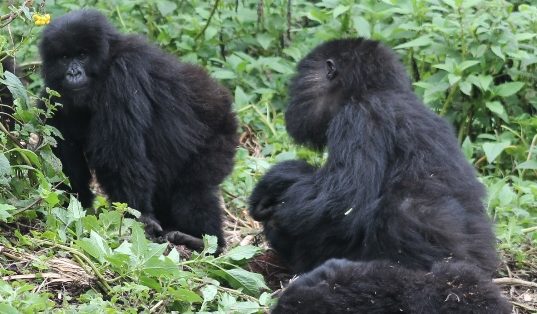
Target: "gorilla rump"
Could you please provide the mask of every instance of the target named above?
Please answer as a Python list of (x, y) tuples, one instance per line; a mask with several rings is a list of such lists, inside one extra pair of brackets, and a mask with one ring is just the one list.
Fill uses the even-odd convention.
[[(221, 227), (221, 208), (217, 194), (218, 186), (232, 169), (237, 137), (237, 122), (231, 107), (232, 100), (228, 91), (213, 80), (200, 67), (181, 63), (139, 37), (121, 34), (96, 10), (79, 10), (60, 17), (45, 28), (39, 48), (43, 63), (42, 73), (46, 86), (59, 92), (62, 96), (54, 101), (63, 104), (50, 123), (62, 132), (64, 139), (58, 143), (56, 151), (70, 180), (72, 189), (86, 207), (91, 205), (93, 196), (88, 186), (90, 179), (90, 169), (94, 170), (99, 183), (112, 201), (125, 202), (142, 212), (142, 218), (149, 233), (156, 235), (169, 231), (180, 231), (196, 237), (206, 234), (217, 235), (220, 245), (224, 244)], [(168, 240), (178, 243), (192, 238), (180, 232), (168, 233)]]
[[(360, 39), (347, 39), (327, 42), (317, 47), (298, 64), (298, 73), (290, 86), (290, 103), (285, 117), (288, 132), (297, 142), (318, 149), (328, 148), (328, 156), (324, 166), (315, 167), (298, 160), (284, 162), (273, 167), (259, 182), (250, 197), (250, 212), (255, 219), (262, 221), (268, 241), (296, 272), (307, 272), (330, 258), (343, 258), (360, 261), (386, 260), (412, 270), (429, 272), (434, 264), (445, 259), (465, 262), (480, 269), (489, 279), (497, 264), (493, 233), (482, 203), (484, 189), (460, 151), (452, 128), (442, 119), (425, 107), (412, 91), (410, 81), (402, 65), (392, 51), (375, 41)], [(438, 293), (437, 298), (446, 298)]]
[(272, 314), (306, 313), (312, 314), (353, 313), (408, 313), (471, 314), (481, 313), (494, 314), (510, 313), (512, 307), (501, 295), (498, 287), (483, 275), (480, 269), (465, 262), (435, 262), (429, 272), (410, 270), (399, 265), (381, 261), (363, 262), (352, 262), (348, 260), (332, 259), (307, 274), (301, 276), (285, 290)]

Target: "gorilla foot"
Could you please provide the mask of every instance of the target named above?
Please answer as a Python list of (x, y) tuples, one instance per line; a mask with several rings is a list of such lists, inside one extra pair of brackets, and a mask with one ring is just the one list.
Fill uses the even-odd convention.
[(146, 233), (149, 238), (153, 239), (157, 239), (163, 235), (163, 229), (158, 221), (153, 217), (148, 216), (144, 216), (142, 215), (139, 219), (140, 221), (144, 223), (145, 227), (144, 228)]

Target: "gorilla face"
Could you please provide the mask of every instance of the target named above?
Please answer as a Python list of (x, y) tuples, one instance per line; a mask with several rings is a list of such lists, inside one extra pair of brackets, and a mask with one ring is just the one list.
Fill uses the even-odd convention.
[(109, 60), (110, 43), (118, 34), (106, 20), (95, 21), (102, 16), (92, 15), (87, 11), (83, 11), (61, 17), (53, 21), (44, 31), (39, 48), (43, 61), (43, 75), (47, 86), (58, 91), (64, 96), (74, 97), (86, 95), (92, 90), (92, 84), (107, 76), (107, 64)]

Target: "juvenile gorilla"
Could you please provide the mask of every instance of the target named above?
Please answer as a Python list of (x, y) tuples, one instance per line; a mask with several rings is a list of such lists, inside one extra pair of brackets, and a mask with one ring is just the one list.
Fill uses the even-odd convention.
[(72, 188), (86, 208), (91, 205), (93, 196), (88, 186), (90, 179), (90, 169), (94, 170), (98, 181), (111, 201), (123, 202), (140, 211), (147, 230), (151, 235), (159, 235), (169, 231), (182, 231), (168, 233), (168, 240), (193, 246), (200, 245), (200, 241), (191, 242), (192, 236), (199, 238), (204, 234), (217, 235), (220, 245), (224, 244), (221, 225), (221, 208), (217, 194), (218, 186), (232, 169), (237, 139), (237, 122), (231, 107), (232, 100), (228, 91), (213, 80), (200, 67), (181, 63), (139, 37), (121, 34), (96, 10), (78, 10), (56, 19), (44, 30), (39, 48), (43, 63), (42, 73), (46, 86), (61, 93), (61, 97), (54, 100), (63, 104), (50, 123), (62, 132), (64, 139), (59, 142), (56, 152), (62, 162)]
[(478, 313), (495, 314), (511, 313), (511, 306), (501, 295), (499, 289), (476, 267), (464, 262), (435, 262), (430, 272), (410, 270), (395, 264), (380, 261), (360, 262), (332, 259), (310, 273), (301, 276), (285, 290), (272, 314), (306, 313), (311, 314), (355, 313), (381, 314), (392, 313), (405, 313), (474, 314)]
[[(452, 129), (445, 121), (426, 108), (414, 94), (404, 68), (392, 51), (375, 41), (360, 39), (333, 40), (317, 47), (298, 64), (298, 73), (290, 86), (290, 103), (285, 117), (288, 132), (297, 142), (318, 149), (328, 148), (328, 156), (325, 164), (318, 168), (298, 160), (283, 162), (270, 169), (255, 188), (250, 199), (250, 212), (255, 219), (262, 222), (267, 240), (298, 274), (311, 270), (330, 258), (343, 258), (359, 261), (389, 261), (406, 269), (424, 272), (430, 271), (435, 263), (447, 259), (468, 263), (463, 273), (475, 266), (481, 270), (480, 275), (489, 279), (497, 264), (493, 233), (482, 203), (484, 189), (460, 151)], [(402, 288), (398, 283), (390, 284), (386, 273), (386, 291)], [(351, 290), (367, 289), (367, 282), (347, 287)], [(443, 287), (435, 297), (446, 299)], [(363, 263), (354, 267), (344, 267), (345, 271), (356, 268), (359, 273)], [(372, 282), (370, 293), (377, 290)], [(292, 302), (289, 298), (282, 298), (282, 302)], [(407, 278), (418, 279), (418, 273)], [(306, 305), (303, 311), (314, 310)], [(371, 305), (371, 310), (382, 305)], [(471, 286), (471, 278), (465, 285)]]

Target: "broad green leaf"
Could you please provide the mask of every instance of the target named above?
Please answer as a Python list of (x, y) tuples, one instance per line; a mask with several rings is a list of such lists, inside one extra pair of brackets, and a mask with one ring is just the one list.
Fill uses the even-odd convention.
[(243, 246), (239, 246), (235, 247), (226, 253), (225, 256), (233, 260), (240, 261), (240, 260), (249, 259), (256, 255), (256, 254), (260, 252), (260, 248), (250, 245), (247, 245)]
[(423, 35), (413, 40), (403, 44), (397, 46), (393, 49), (399, 49), (417, 47), (427, 46), (431, 44), (432, 42), (431, 38), (427, 35)]
[(450, 73), (448, 75), (448, 80), (451, 86), (455, 85), (461, 78), (461, 76)]
[(182, 288), (168, 288), (168, 293), (172, 296), (178, 301), (182, 301), (192, 303), (199, 303), (203, 302), (203, 299), (196, 293), (190, 290)]
[(171, 1), (165, 0), (160, 0), (156, 2), (157, 6), (158, 9), (161, 14), (161, 15), (165, 17), (171, 13), (177, 8), (177, 4)]
[(170, 259), (166, 258), (160, 259), (156, 257), (152, 257), (145, 262), (142, 267), (142, 270), (148, 275), (156, 277), (165, 277), (169, 279), (176, 278), (174, 279), (179, 279), (181, 272), (177, 264)]
[(235, 98), (234, 96), (235, 101), (235, 105), (236, 109), (239, 109), (249, 104), (251, 97), (252, 96), (248, 96), (241, 87), (237, 85), (235, 89)]
[(19, 314), (22, 313), (17, 310), (17, 309), (6, 303), (0, 303), (0, 313), (7, 314)]
[(4, 153), (0, 153), (0, 176), (4, 176), (12, 174), (11, 173), (11, 168), (9, 160), (7, 158)]
[(537, 34), (535, 33), (518, 33), (520, 34), (515, 34), (515, 38), (519, 41), (524, 41), (532, 39), (537, 36)]
[(216, 237), (215, 236), (205, 235), (203, 236), (204, 248), (204, 252), (210, 254), (214, 254), (216, 251), (218, 247), (218, 241)]
[(145, 236), (144, 230), (141, 228), (139, 224), (134, 224), (131, 229), (132, 231), (131, 235), (132, 247), (131, 249), (133, 254), (141, 260), (144, 255), (145, 251), (147, 247), (147, 240)]
[(29, 100), (28, 95), (26, 89), (18, 77), (9, 71), (4, 71), (4, 79), (0, 79), (0, 83), (1, 83), (8, 87), (9, 91), (10, 91), (14, 98), (20, 100), (23, 109), (28, 109)]
[(528, 160), (524, 162), (517, 165), (515, 168), (523, 170), (521, 169), (537, 170), (537, 160)]
[(462, 150), (467, 160), (472, 160), (473, 154), (474, 152), (473, 145), (469, 137), (467, 136), (463, 142), (462, 145)]
[(502, 97), (507, 97), (515, 94), (524, 86), (524, 82), (509, 82), (496, 86), (495, 89), (495, 94)]
[(503, 60), (505, 60), (505, 56), (502, 51), (500, 47), (498, 46), (491, 46), (491, 49), (494, 54)]
[(492, 163), (506, 148), (510, 146), (510, 141), (505, 141), (507, 142), (503, 142), (483, 143), (482, 147), (485, 153), (488, 163)]
[(342, 14), (343, 14), (348, 11), (350, 7), (348, 6), (338, 5), (332, 12), (333, 18), (336, 18)]
[(262, 275), (257, 273), (253, 273), (240, 268), (235, 268), (237, 269), (224, 270), (231, 280), (229, 282), (233, 288), (237, 289), (240, 288), (244, 288), (246, 293), (253, 295), (258, 295), (261, 289), (268, 289), (265, 283), (264, 279)]
[(268, 49), (273, 39), (274, 38), (270, 35), (266, 33), (258, 33), (256, 37), (257, 42), (258, 42), (263, 49), (266, 50)]
[(497, 101), (493, 101), (491, 102), (486, 102), (486, 106), (489, 110), (495, 114), (508, 124), (509, 122), (509, 118), (505, 109), (501, 102)]
[(203, 301), (205, 302), (209, 302), (214, 300), (216, 296), (218, 291), (216, 286), (212, 285), (206, 285), (200, 289), (201, 292), (203, 296)]
[(464, 61), (458, 65), (457, 64), (457, 68), (461, 71), (463, 71), (468, 68), (472, 66), (480, 63), (479, 61), (475, 60), (466, 60), (468, 61)]
[(85, 216), (86, 212), (83, 208), (81, 204), (75, 197), (71, 195), (69, 205), (67, 209), (71, 217), (75, 220), (77, 220)]
[(2, 221), (6, 222), (8, 218), (12, 217), (12, 213), (16, 210), (16, 207), (13, 206), (8, 204), (0, 204), (0, 221)]
[(358, 35), (362, 37), (369, 38), (371, 37), (371, 27), (369, 23), (366, 19), (361, 16), (358, 15), (353, 17), (353, 20), (354, 28), (358, 34)]
[(212, 74), (213, 77), (220, 80), (230, 79), (234, 79), (236, 78), (236, 74), (233, 72), (229, 70), (220, 69), (216, 69)]
[(461, 91), (465, 94), (471, 97), (472, 85), (470, 82), (466, 81), (462, 81), (459, 83), (459, 87)]

